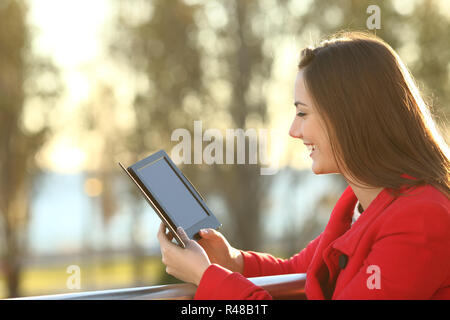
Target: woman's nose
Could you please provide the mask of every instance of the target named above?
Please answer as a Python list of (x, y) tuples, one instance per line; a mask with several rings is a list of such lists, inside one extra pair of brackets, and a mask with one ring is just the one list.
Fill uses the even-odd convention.
[(302, 139), (301, 128), (299, 121), (295, 121), (298, 119), (294, 119), (294, 120), (291, 125), (289, 132), (289, 135), (294, 138), (297, 138)]

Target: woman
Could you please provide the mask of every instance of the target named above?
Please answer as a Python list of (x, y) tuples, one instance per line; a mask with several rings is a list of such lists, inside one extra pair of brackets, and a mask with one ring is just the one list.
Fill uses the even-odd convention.
[(248, 281), (247, 277), (294, 273), (307, 273), (305, 292), (308, 299), (450, 299), (450, 181), (449, 149), (437, 130), (429, 112), (406, 68), (391, 47), (375, 36), (354, 32), (336, 36), (319, 44), (316, 48), (303, 49), (295, 86), (295, 116), (289, 133), (292, 137), (301, 139), (311, 150), (312, 169), (315, 174), (341, 173), (349, 185), (335, 205), (325, 230), (304, 249), (289, 259), (280, 259), (267, 254), (234, 249), (221, 234), (214, 230), (202, 230), (200, 234), (202, 238), (198, 243), (187, 238), (182, 229), (178, 231), (188, 244), (186, 251), (173, 244), (162, 225), (158, 235), (167, 272), (180, 279), (198, 285), (195, 299), (271, 299), (269, 293)]

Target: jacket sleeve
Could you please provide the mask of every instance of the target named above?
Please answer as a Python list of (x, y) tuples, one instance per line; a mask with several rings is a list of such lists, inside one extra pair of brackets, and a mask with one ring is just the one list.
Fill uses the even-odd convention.
[(272, 298), (268, 292), (262, 288), (254, 284), (239, 273), (231, 271), (216, 264), (212, 264), (205, 271), (197, 289), (194, 299), (199, 300), (271, 300)]
[(430, 299), (434, 293), (449, 277), (450, 263), (450, 215), (448, 203), (424, 202), (413, 203), (392, 214), (390, 218), (386, 220), (375, 240), (370, 253), (365, 260), (363, 266), (356, 275), (335, 299)]
[(311, 241), (309, 245), (299, 253), (289, 259), (283, 260), (264, 253), (248, 252), (242, 251), (244, 258), (244, 270), (243, 275), (239, 273), (231, 271), (216, 264), (209, 266), (203, 275), (196, 292), (194, 299), (203, 300), (209, 299), (218, 300), (228, 299), (249, 300), (257, 300), (272, 299), (269, 293), (261, 287), (255, 285), (245, 277), (253, 277), (292, 273), (305, 273), (319, 241), (320, 236)]
[(246, 277), (254, 277), (276, 275), (294, 273), (305, 273), (313, 257), (321, 237), (320, 235), (310, 242), (307, 247), (297, 254), (288, 259), (284, 259), (273, 257), (272, 255), (265, 253), (259, 253), (251, 251), (241, 251), (244, 258), (244, 270), (243, 275)]

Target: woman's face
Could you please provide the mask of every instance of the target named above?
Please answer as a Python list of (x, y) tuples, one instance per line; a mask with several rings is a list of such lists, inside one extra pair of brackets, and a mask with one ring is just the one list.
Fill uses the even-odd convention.
[(296, 112), (289, 132), (290, 136), (301, 139), (305, 145), (309, 148), (311, 157), (313, 162), (312, 167), (312, 171), (316, 174), (339, 173), (335, 159), (332, 152), (328, 136), (322, 119), (317, 112), (312, 99), (305, 86), (304, 79), (304, 71), (300, 70), (296, 78), (294, 92)]

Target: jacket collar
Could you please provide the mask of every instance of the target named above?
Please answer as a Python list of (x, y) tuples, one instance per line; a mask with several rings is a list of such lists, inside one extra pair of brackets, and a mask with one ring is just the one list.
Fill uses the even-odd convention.
[(322, 285), (322, 281), (327, 278), (326, 273), (326, 266), (324, 265), (323, 256), (324, 251), (332, 241), (339, 237), (349, 229), (351, 222), (351, 213), (357, 201), (357, 199), (350, 186), (348, 186), (343, 193), (336, 204), (332, 212), (328, 223), (321, 236), (320, 240), (310, 264), (307, 270), (307, 279), (305, 289), (308, 299), (325, 299)]
[[(387, 188), (383, 188), (374, 200), (369, 205), (367, 209), (363, 212), (355, 223), (349, 228), (348, 226), (345, 233), (334, 242), (332, 246), (345, 254), (349, 256), (353, 255), (361, 237), (365, 231), (376, 218), (380, 216), (380, 212), (384, 211), (396, 198), (391, 194)], [(349, 198), (348, 204), (352, 210), (347, 209), (337, 213), (342, 221), (347, 221), (352, 219), (353, 211), (357, 201), (357, 199), (350, 185), (348, 188)], [(403, 173), (401, 176), (408, 179), (417, 179), (413, 177)], [(402, 186), (399, 191), (403, 193), (409, 188), (406, 186)]]
[[(376, 218), (380, 216), (379, 213), (381, 212), (392, 203), (395, 199), (386, 188), (381, 190), (377, 196), (370, 204), (367, 208), (347, 231), (340, 237), (338, 237), (332, 246), (347, 255), (352, 256), (357, 246), (362, 235), (369, 226)], [(341, 212), (349, 219), (351, 219), (353, 211)], [(356, 197), (351, 189), (351, 192), (356, 199)]]

